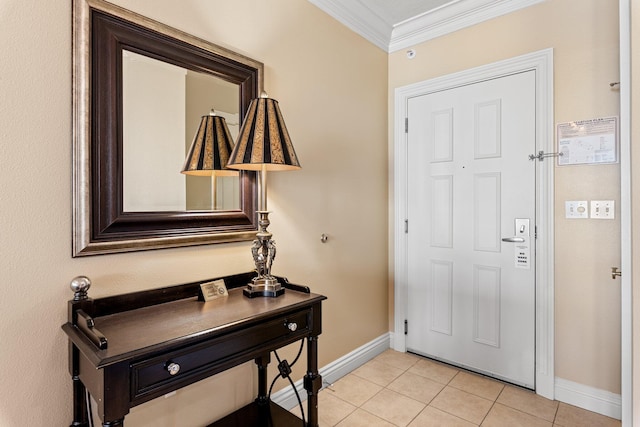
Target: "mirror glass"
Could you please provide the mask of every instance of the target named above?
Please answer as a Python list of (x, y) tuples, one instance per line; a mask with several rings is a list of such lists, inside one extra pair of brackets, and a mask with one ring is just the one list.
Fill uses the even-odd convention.
[(236, 210), (240, 207), (239, 175), (213, 177), (184, 175), (180, 173), (186, 155), (200, 123), (201, 116), (214, 109), (217, 115), (225, 117), (231, 136), (236, 139), (239, 129), (239, 86), (212, 75), (187, 69), (124, 49), (122, 53), (123, 118), (123, 212)]
[(263, 63), (102, 0), (73, 0), (73, 257), (204, 244), (254, 240), (257, 230), (257, 174), (251, 171), (239, 171), (237, 176), (213, 177), (187, 176), (181, 173), (186, 156), (202, 117), (213, 109), (225, 118), (234, 138), (252, 99), (258, 97), (263, 87)]

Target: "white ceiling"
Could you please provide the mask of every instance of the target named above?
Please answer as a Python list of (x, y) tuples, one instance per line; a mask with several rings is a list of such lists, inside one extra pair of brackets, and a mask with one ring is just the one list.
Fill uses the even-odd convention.
[(397, 51), (439, 36), (440, 36), (546, 0), (308, 0), (354, 31), (388, 52)]

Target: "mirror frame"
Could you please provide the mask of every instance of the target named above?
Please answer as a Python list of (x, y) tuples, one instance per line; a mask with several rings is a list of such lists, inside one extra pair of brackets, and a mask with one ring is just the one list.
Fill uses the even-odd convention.
[(249, 171), (240, 171), (240, 209), (229, 211), (203, 211), (123, 212), (122, 105), (122, 48), (192, 70), (207, 73), (239, 85), (240, 117), (244, 117), (250, 101), (262, 91), (264, 67), (262, 63), (102, 0), (74, 0), (73, 9), (73, 257), (91, 255), (250, 240), (254, 239), (257, 231), (257, 173)]

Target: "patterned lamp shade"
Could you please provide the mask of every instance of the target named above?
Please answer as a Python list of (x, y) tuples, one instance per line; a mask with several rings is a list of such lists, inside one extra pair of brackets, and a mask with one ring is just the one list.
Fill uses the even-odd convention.
[(259, 186), (260, 198), (259, 210), (257, 211), (259, 228), (252, 246), (252, 254), (258, 275), (252, 281), (243, 292), (245, 296), (252, 298), (257, 297), (277, 297), (285, 292), (277, 278), (271, 275), (271, 267), (276, 254), (275, 242), (271, 239), (272, 235), (267, 229), (270, 224), (267, 208), (266, 183), (267, 171), (275, 171), (299, 169), (300, 165), (287, 130), (276, 100), (270, 98), (263, 92), (260, 98), (253, 99), (241, 127), (236, 145), (230, 156), (227, 167), (235, 169), (252, 170), (260, 171), (260, 177)]
[(237, 171), (226, 168), (234, 144), (224, 117), (218, 116), (212, 111), (211, 115), (202, 117), (200, 125), (189, 150), (181, 173), (190, 175), (207, 176), (215, 175), (219, 176), (232, 175), (238, 175)]
[(230, 156), (227, 167), (235, 169), (278, 171), (299, 169), (300, 165), (287, 130), (277, 101), (267, 97), (264, 92), (261, 97), (252, 100), (239, 133), (238, 139), (234, 149)]

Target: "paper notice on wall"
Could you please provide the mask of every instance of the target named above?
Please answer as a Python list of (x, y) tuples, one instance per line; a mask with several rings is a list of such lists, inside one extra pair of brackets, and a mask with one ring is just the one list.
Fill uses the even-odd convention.
[(596, 164), (616, 163), (618, 159), (617, 140), (618, 128), (618, 117), (607, 117), (595, 119), (563, 123), (557, 124), (557, 139), (559, 156), (558, 157), (558, 165)]

